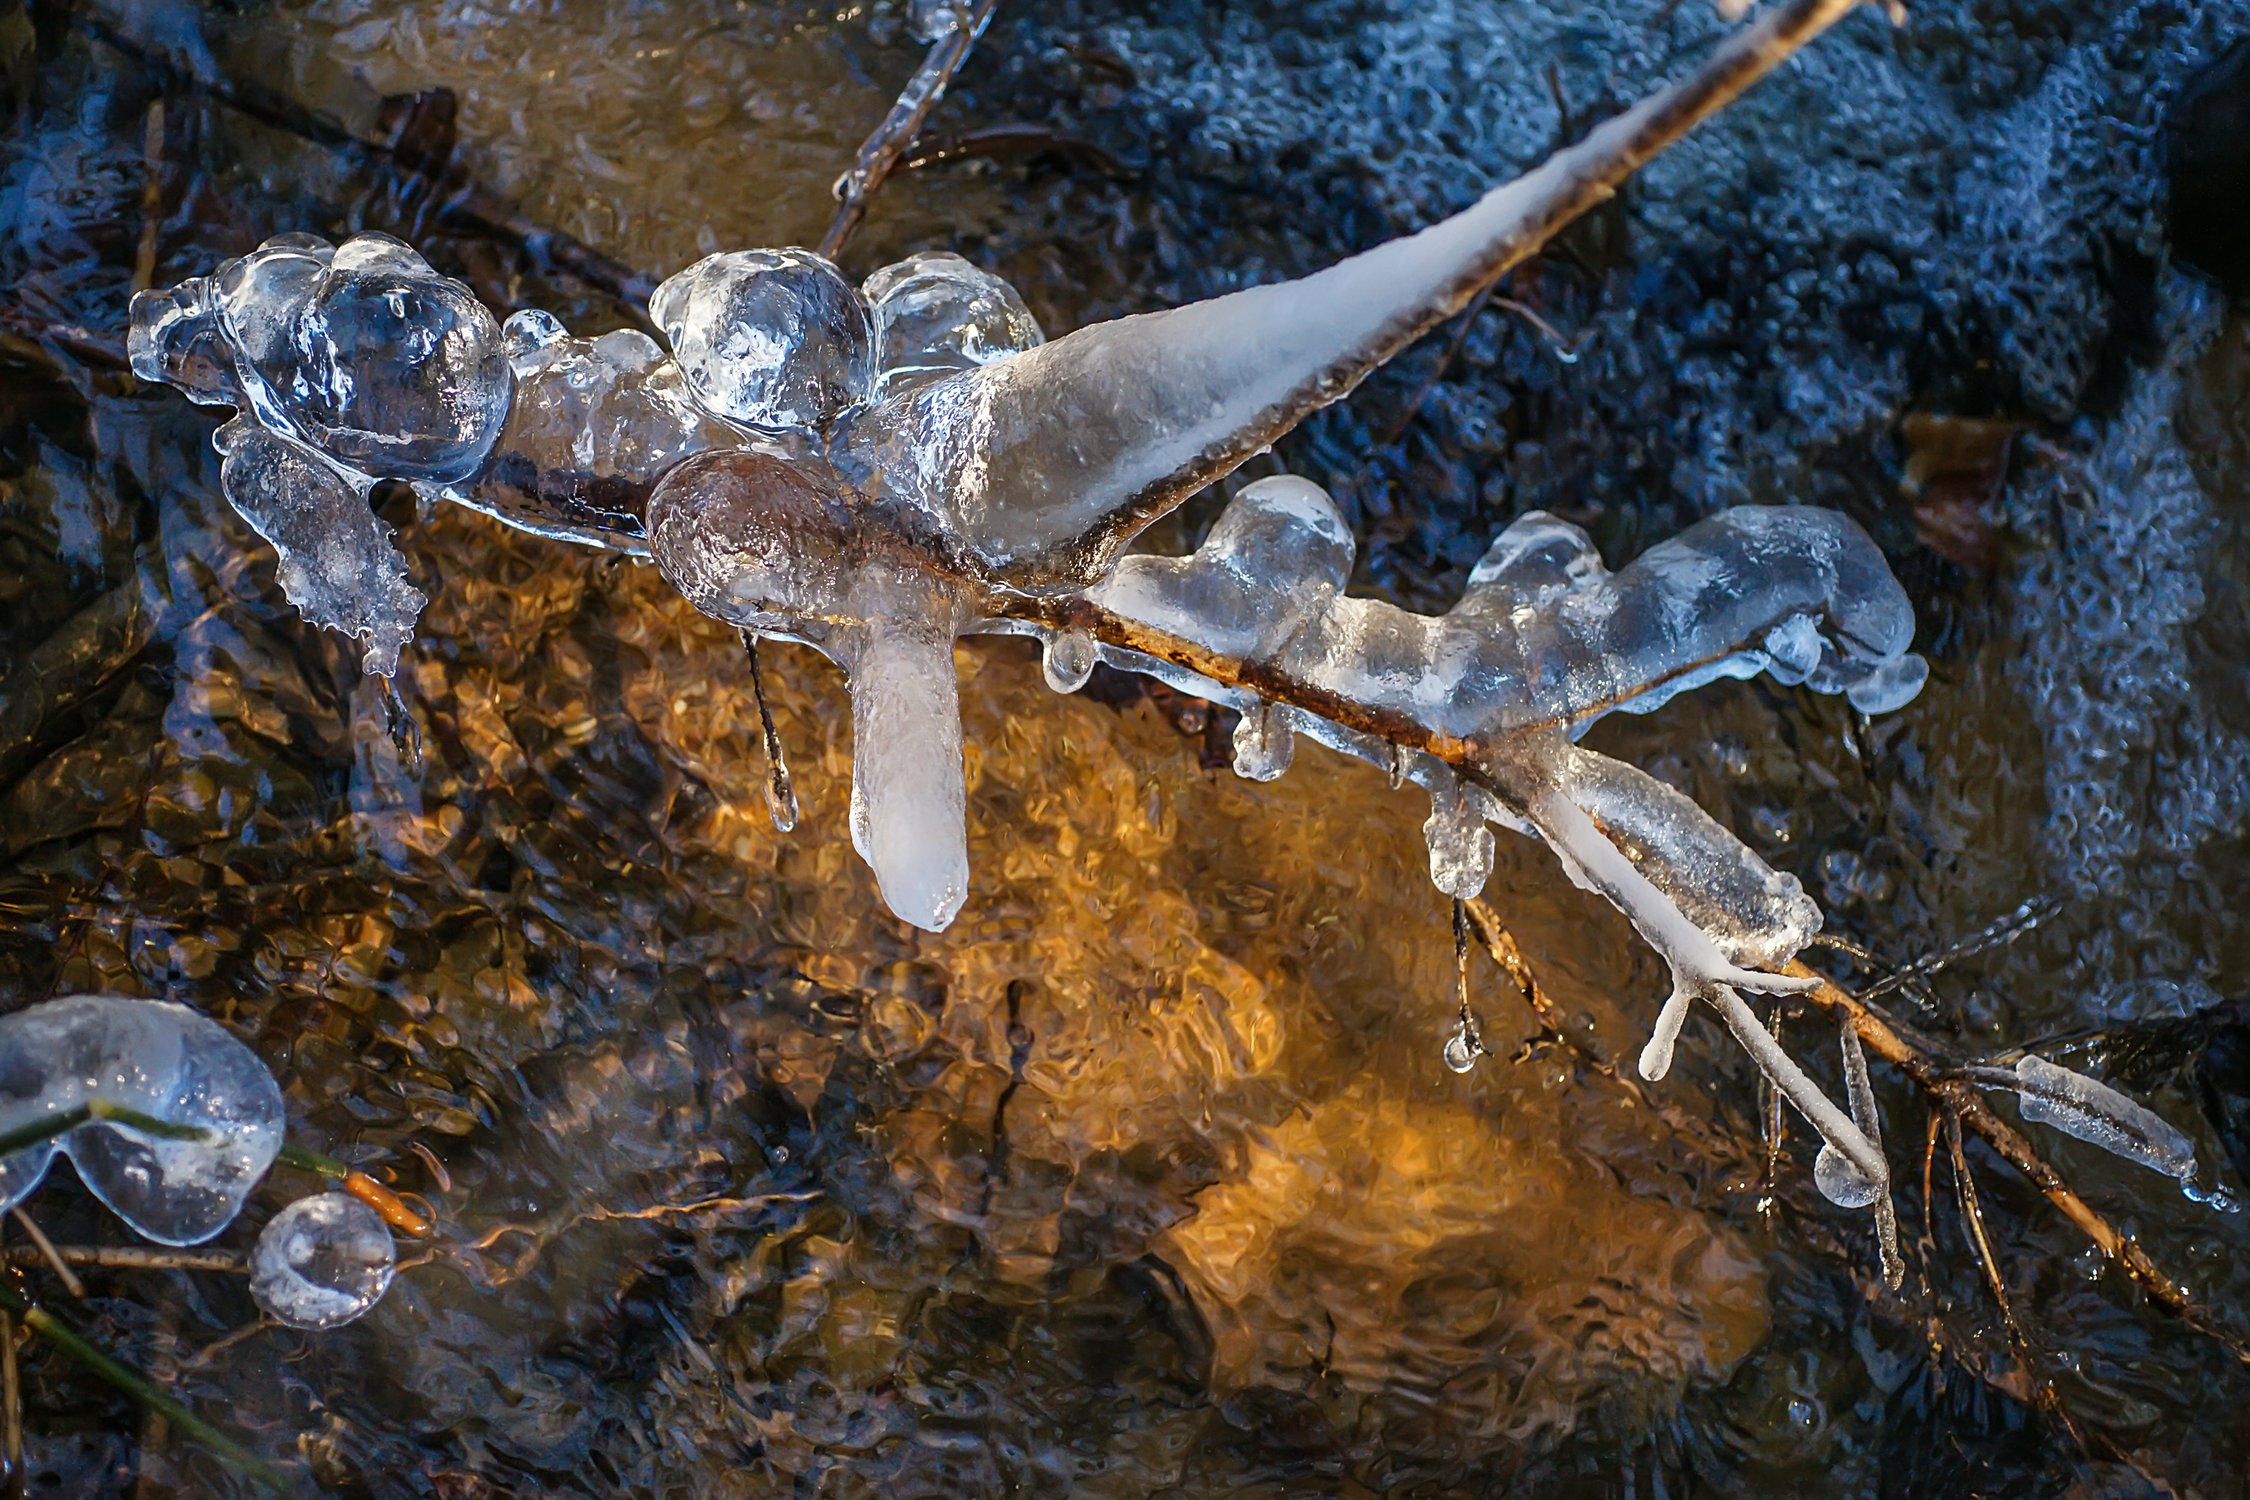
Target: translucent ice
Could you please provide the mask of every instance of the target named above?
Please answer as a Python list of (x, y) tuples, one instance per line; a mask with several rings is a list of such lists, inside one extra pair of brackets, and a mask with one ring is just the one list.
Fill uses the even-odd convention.
[(414, 250), (373, 233), (334, 247), (312, 235), (282, 235), (212, 274), (134, 297), (129, 349), (134, 371), (145, 379), (170, 381), (204, 404), (234, 406), (244, 413), (218, 435), (228, 499), (282, 554), (281, 585), (308, 619), (362, 639), (366, 670), (388, 675), (425, 601), (404, 580), (404, 562), (367, 504), (376, 477), (440, 484), (465, 479), (483, 463), (509, 411), (512, 377), (497, 323), (462, 283), (438, 275)]
[(965, 796), (953, 644), (972, 616), (956, 582), (916, 561), (897, 542), (860, 526), (849, 502), (833, 485), (768, 454), (738, 451), (697, 456), (677, 466), (649, 500), (648, 521), (652, 555), (670, 582), (707, 614), (764, 634), (799, 639), (823, 651), (847, 673), (854, 710), (854, 773), (851, 822), (854, 845), (876, 874), (886, 901), (900, 918), (935, 931), (949, 924), (967, 894)]
[(327, 1192), (296, 1200), (272, 1218), (261, 1233), (252, 1256), (251, 1294), (264, 1311), (287, 1326), (316, 1331), (331, 1329), (353, 1321), (373, 1307), (389, 1287), (395, 1270), (395, 1242), (380, 1216), (357, 1198), (343, 1192)]
[(213, 442), (223, 456), (222, 485), (231, 505), (278, 551), (281, 588), (307, 619), (364, 641), (363, 668), (371, 673), (390, 676), (427, 599), (405, 580), (405, 561), (392, 542), (392, 529), (370, 509), (366, 477), (341, 468), (309, 447), (280, 438), (243, 416), (222, 426)]
[(664, 281), (650, 301), (651, 316), (667, 338), (697, 400), (713, 414), (761, 428), (821, 431), (842, 413), (871, 399), (875, 378), (874, 326), (866, 300), (825, 258), (801, 249), (726, 252), (707, 257)]
[(1082, 632), (1066, 630), (1053, 633), (1042, 644), (1042, 667), (1044, 680), (1053, 691), (1064, 694), (1076, 693), (1086, 685), (1097, 662), (1096, 647), (1091, 638)]
[(2194, 1144), (2186, 1135), (2143, 1106), (2101, 1082), (2027, 1053), (2015, 1065), (2019, 1106), (2024, 1120), (2046, 1125), (2156, 1171), (2184, 1181), (2196, 1173)]
[(1045, 337), (1015, 288), (960, 256), (944, 252), (924, 252), (875, 272), (863, 285), (863, 294), (873, 308), (874, 334), (880, 369), (878, 395), (890, 396), (944, 374), (992, 363), (1042, 343)]
[(91, 1116), (55, 1137), (0, 1158), (0, 1207), (14, 1204), (39, 1183), (58, 1150), (71, 1158), (87, 1188), (145, 1238), (181, 1246), (207, 1240), (231, 1221), (280, 1148), (283, 1129), (282, 1097), (269, 1072), (251, 1051), (218, 1024), (179, 1004), (99, 995), (66, 997), (0, 1018), (0, 1133), (13, 1133), (87, 1109)]
[(497, 323), (463, 283), (438, 275), (415, 251), (386, 235), (361, 234), (336, 249), (314, 236), (294, 234), (272, 238), (251, 255), (222, 264), (212, 276), (135, 295), (129, 345), (134, 371), (147, 380), (170, 380), (201, 402), (242, 407), (273, 433), (304, 443), (362, 474), (444, 482), (466, 477), (483, 461), (508, 411), (510, 374)]
[(688, 454), (745, 445), (748, 435), (698, 406), (681, 366), (643, 333), (623, 329), (589, 339), (571, 336), (550, 314), (529, 309), (510, 316), (502, 331), (516, 386), (512, 409), (479, 473), (457, 484), (425, 488), (541, 534), (604, 545), (630, 545), (643, 535), (646, 495), (669, 468)]

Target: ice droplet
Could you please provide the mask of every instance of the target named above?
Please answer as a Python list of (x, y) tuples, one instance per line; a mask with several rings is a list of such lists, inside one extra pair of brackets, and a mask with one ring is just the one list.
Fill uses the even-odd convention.
[(1263, 782), (1276, 780), (1288, 770), (1294, 755), (1294, 735), (1289, 725), (1271, 704), (1261, 700), (1244, 711), (1233, 735), (1233, 768), (1238, 776), (1251, 781)]
[(1874, 1204), (1881, 1193), (1881, 1188), (1832, 1145), (1824, 1143), (1817, 1153), (1814, 1166), (1815, 1183), (1822, 1195), (1837, 1206), (1860, 1210)]
[(1064, 629), (1047, 637), (1042, 647), (1042, 667), (1044, 679), (1050, 689), (1060, 694), (1073, 694), (1084, 688), (1090, 678), (1097, 660), (1094, 642), (1085, 632)]
[(253, 1251), (251, 1294), (262, 1309), (285, 1325), (317, 1332), (352, 1322), (370, 1309), (387, 1291), (395, 1271), (395, 1245), (382, 1219), (362, 1201), (344, 1192), (326, 1192), (297, 1200), (275, 1215), (262, 1232)]
[(1460, 1024), (1449, 1036), (1443, 1049), (1443, 1060), (1448, 1069), (1457, 1074), (1465, 1074), (1474, 1069), (1485, 1050), (1466, 1024)]

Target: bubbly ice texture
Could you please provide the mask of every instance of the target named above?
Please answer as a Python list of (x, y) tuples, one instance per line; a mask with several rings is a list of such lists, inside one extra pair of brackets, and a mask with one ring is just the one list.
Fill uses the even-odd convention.
[(1045, 335), (1013, 286), (956, 254), (928, 250), (875, 272), (861, 288), (872, 308), (879, 367), (877, 395), (888, 397), (951, 372), (987, 365), (1042, 343)]
[(387, 1291), (395, 1272), (395, 1246), (389, 1230), (372, 1208), (344, 1192), (326, 1192), (296, 1200), (273, 1217), (261, 1232), (252, 1256), (251, 1296), (266, 1313), (289, 1327), (322, 1332), (352, 1322), (373, 1307)]
[(13, 1132), (89, 1107), (130, 1112), (166, 1125), (200, 1131), (202, 1139), (175, 1139), (114, 1115), (97, 1114), (60, 1135), (0, 1158), (0, 1207), (12, 1207), (39, 1184), (57, 1151), (71, 1158), (87, 1188), (140, 1235), (160, 1243), (182, 1246), (208, 1240), (233, 1219), (280, 1149), (285, 1121), (279, 1088), (255, 1054), (217, 1023), (180, 1004), (103, 995), (58, 998), (0, 1019), (0, 1132)]
[(169, 290), (136, 294), (128, 343), (134, 371), (144, 379), (174, 383), (200, 403), (243, 407), (273, 434), (302, 443), (363, 474), (444, 482), (472, 474), (489, 449), (509, 408), (510, 374), (497, 322), (463, 283), (437, 274), (413, 249), (383, 234), (362, 234), (335, 248), (313, 235), (289, 234), (270, 239), (256, 251)]
[(2014, 1068), (2020, 1112), (2025, 1120), (2046, 1125), (2182, 1182), (2194, 1177), (2197, 1163), (2194, 1144), (2185, 1134), (2153, 1112), (2102, 1082), (2026, 1053)]
[(755, 443), (754, 436), (698, 406), (682, 367), (653, 340), (635, 330), (619, 330), (590, 339), (571, 336), (551, 314), (525, 309), (507, 318), (502, 335), (516, 386), (512, 407), (491, 451), (476, 474), (454, 484), (420, 486), (432, 497), (452, 499), (526, 529), (561, 539), (642, 551), (646, 496), (665, 472), (686, 455)]
[(799, 249), (724, 252), (707, 257), (664, 281), (650, 301), (650, 315), (670, 343), (695, 397), (707, 410), (734, 421), (766, 429), (823, 429), (842, 413), (871, 399), (875, 377), (874, 319), (864, 298), (824, 257)]

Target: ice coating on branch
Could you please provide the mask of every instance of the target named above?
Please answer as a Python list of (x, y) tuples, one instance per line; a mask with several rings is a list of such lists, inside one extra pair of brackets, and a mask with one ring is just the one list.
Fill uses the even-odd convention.
[[(258, 1058), (222, 1026), (180, 1004), (91, 994), (49, 1001), (0, 1019), (0, 1133), (11, 1133), (91, 1107), (95, 1115), (52, 1138), (0, 1158), (0, 1207), (12, 1206), (38, 1184), (58, 1150), (71, 1158), (87, 1188), (144, 1238), (171, 1245), (199, 1244), (230, 1223), (281, 1147), (284, 1116), (279, 1088)], [(180, 1140), (152, 1126), (195, 1134)]]
[(646, 495), (671, 466), (691, 453), (743, 446), (750, 435), (699, 407), (679, 363), (638, 330), (617, 330), (592, 339), (573, 337), (548, 313), (524, 309), (503, 324), (504, 344), (515, 380), (514, 402), (491, 452), (477, 474), (457, 484), (424, 488), (546, 536), (629, 548), (643, 535)]
[(292, 1202), (271, 1219), (260, 1234), (252, 1256), (251, 1296), (266, 1313), (289, 1327), (322, 1332), (352, 1322), (373, 1307), (388, 1289), (395, 1271), (395, 1245), (387, 1226), (371, 1208), (345, 1192), (324, 1192)]
[(466, 478), (484, 462), (509, 411), (512, 377), (497, 324), (465, 285), (437, 274), (416, 252), (385, 235), (361, 235), (336, 248), (312, 235), (276, 236), (248, 256), (223, 263), (211, 276), (135, 295), (128, 343), (133, 368), (143, 379), (169, 381), (203, 404), (233, 406), (243, 414), (217, 434), (227, 497), (281, 553), (282, 588), (308, 619), (364, 640), (365, 670), (388, 676), (425, 600), (404, 581), (404, 562), (367, 502), (377, 477), (441, 484)]
[(2186, 1182), (2197, 1170), (2194, 1144), (2185, 1134), (2142, 1105), (2101, 1082), (2027, 1053), (2015, 1063), (2019, 1107), (2024, 1120), (2047, 1125), (2160, 1173)]
[(395, 673), (399, 651), (409, 640), (427, 598), (406, 581), (405, 559), (392, 543), (392, 529), (369, 508), (367, 478), (339, 467), (310, 448), (274, 436), (247, 417), (238, 417), (218, 430), (213, 443), (223, 456), (222, 486), (231, 504), (279, 554), (278, 576), (284, 592), (308, 620), (364, 641), (363, 668), (384, 677)]
[(948, 373), (990, 364), (1044, 342), (1044, 334), (1012, 285), (953, 253), (926, 251), (877, 271), (861, 287), (872, 310), (879, 369), (878, 396), (891, 396)]
[(827, 259), (803, 249), (724, 252), (707, 257), (664, 281), (650, 301), (650, 315), (669, 342), (698, 403), (721, 417), (762, 428), (822, 430), (842, 413), (871, 399), (875, 376), (874, 328), (867, 302)]

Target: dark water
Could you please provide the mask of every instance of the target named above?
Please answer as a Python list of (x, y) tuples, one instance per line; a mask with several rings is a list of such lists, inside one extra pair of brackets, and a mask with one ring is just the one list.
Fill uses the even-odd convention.
[[(1453, 1010), (1447, 910), (1423, 878), (1419, 797), (1316, 751), (1274, 785), (1238, 782), (1172, 706), (1127, 692), (1055, 699), (1021, 642), (964, 647), (974, 894), (942, 938), (890, 920), (845, 838), (849, 715), (826, 663), (777, 648), (766, 674), (806, 807), (796, 834), (773, 833), (741, 648), (643, 569), (391, 499), (427, 614), (400, 686), (422, 737), (415, 762), (350, 652), (298, 621), (218, 487), (207, 414), (50, 351), (0, 350), (0, 1005), (95, 988), (186, 999), (232, 1023), (276, 1068), (299, 1135), (439, 1204), (442, 1240), (362, 1324), (317, 1337), (260, 1326), (238, 1282), (179, 1273), (95, 1275), (79, 1321), (200, 1408), (334, 1492), (369, 1496), (2131, 1494), (2250, 1493), (2250, 1375), (2142, 1299), (1997, 1160), (1970, 1148), (2010, 1290), (2087, 1448), (2039, 1411), (1970, 1257), (1943, 1162), (1923, 1238), (1921, 1100), (1879, 1074), (1909, 1232), (1907, 1290), (1880, 1293), (1865, 1225), (1814, 1196), (1800, 1139), (1766, 1219), (1751, 1072), (1700, 1022), (1661, 1096), (1713, 1130), (1685, 1137), (1549, 1047), (1489, 966), (1477, 994), (1494, 1059), (1459, 1079), (1438, 1058)], [(1413, 355), (1286, 442), (1276, 460), (1334, 487), (1362, 534), (1363, 589), (1437, 606), (1507, 517), (1540, 506), (1586, 523), (1615, 560), (1721, 504), (1817, 500), (1867, 524), (1915, 595), (1934, 679), (1912, 708), (1870, 725), (1811, 695), (1732, 683), (1596, 734), (1697, 798), (1823, 900), (1832, 929), (1898, 960), (1930, 952), (2035, 896), (2063, 904), (2031, 937), (1945, 975), (1922, 1022), (1974, 1051), (2036, 1041), (2135, 1090), (2224, 1161), (2250, 1119), (2243, 816), (2250, 757), (2243, 521), (2250, 483), (2250, 325), (2169, 250), (2163, 121), (2250, 19), (2241, 7), (2024, 3), (1857, 16), (1506, 288), (1577, 351), (1502, 308)], [(140, 262), (162, 284), (288, 228), (401, 232), (497, 306), (545, 305), (587, 331), (627, 314), (442, 211), (462, 181), (657, 276), (710, 249), (816, 238), (831, 181), (915, 58), (881, 6), (335, 3), (39, 9), (35, 45), (13, 51), (0, 220), (11, 305), (115, 335)], [(1719, 23), (1689, 4), (1082, 4), (1005, 7), (938, 127), (1036, 126), (1051, 145), (912, 172), (885, 189), (846, 269), (945, 244), (1015, 279), (1050, 331), (1313, 267), (1437, 215), (1700, 53)], [(1664, 983), (1622, 922), (1513, 840), (1488, 893), (1557, 1000), (1613, 1053), (1634, 1047)], [(233, 1495), (242, 1482), (33, 1345), (24, 1404), (34, 1494)], [(2243, 1220), (2052, 1136), (2072, 1177), (2235, 1329), (2250, 1326)], [(440, 187), (340, 156), (213, 99), (231, 78), (385, 138), (406, 119), (444, 151), (442, 88), (458, 108)], [(32, 1205), (59, 1240), (116, 1234), (67, 1182)], [(90, 36), (88, 18), (139, 39), (140, 58)]]

